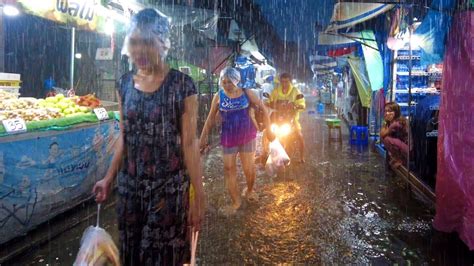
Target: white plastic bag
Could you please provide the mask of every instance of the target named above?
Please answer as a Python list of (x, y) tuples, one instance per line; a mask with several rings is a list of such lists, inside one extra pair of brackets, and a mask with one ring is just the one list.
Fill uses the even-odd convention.
[(116, 266), (120, 265), (119, 253), (117, 248), (110, 235), (102, 228), (94, 226), (89, 226), (85, 231), (83, 236), (81, 240), (81, 246), (79, 252), (73, 265), (76, 266), (98, 266), (111, 265)]
[(99, 203), (97, 214), (97, 226), (91, 226), (86, 229), (81, 240), (81, 246), (73, 266), (120, 266), (120, 262), (119, 253), (117, 248), (111, 237), (104, 229), (99, 227), (100, 204)]
[(289, 165), (290, 163), (290, 158), (281, 144), (278, 139), (275, 139), (275, 140), (271, 142), (269, 146), (270, 150), (270, 153), (266, 163), (266, 169), (269, 175), (274, 175), (278, 169), (278, 168)]

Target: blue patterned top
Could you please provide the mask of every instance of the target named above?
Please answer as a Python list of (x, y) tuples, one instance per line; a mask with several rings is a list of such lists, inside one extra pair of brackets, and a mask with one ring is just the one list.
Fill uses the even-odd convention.
[(226, 95), (222, 88), (219, 92), (220, 103), (219, 101), (219, 108), (222, 119), (221, 144), (225, 147), (233, 147), (245, 144), (256, 138), (256, 133), (257, 131), (250, 117), (249, 112), (250, 103), (245, 91), (239, 98), (231, 98)]

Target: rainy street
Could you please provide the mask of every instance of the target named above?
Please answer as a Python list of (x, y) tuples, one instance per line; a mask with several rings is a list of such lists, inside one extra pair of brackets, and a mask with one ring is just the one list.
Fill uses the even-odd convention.
[[(345, 133), (343, 143), (328, 142), (325, 119), (330, 117), (307, 112), (302, 116), (304, 134), (308, 149), (306, 165), (292, 164), (287, 173), (272, 178), (267, 175), (261, 166), (258, 171), (257, 180), (258, 202), (244, 205), (235, 217), (227, 218), (219, 213), (218, 208), (228, 203), (229, 199), (224, 188), (221, 149), (215, 147), (205, 158), (205, 189), (209, 205), (198, 248), (198, 264), (211, 265), (328, 264), (395, 264), (465, 265), (473, 263), (472, 256), (458, 238), (434, 232), (431, 225), (434, 211), (430, 205), (414, 195), (401, 180), (385, 168), (383, 157), (366, 148), (354, 147), (348, 144)], [(85, 205), (82, 211), (75, 214), (75, 219), (83, 219), (82, 223), (52, 239), (39, 248), (35, 248), (11, 261), (12, 265), (72, 265), (84, 229), (96, 221), (95, 204)], [(118, 241), (114, 203), (109, 202), (102, 213), (101, 225)], [(245, 182), (240, 173), (241, 189)], [(53, 225), (48, 225), (43, 230), (51, 230)]]
[(0, 266), (15, 265), (135, 266), (164, 265), (474, 265), (474, 34), (474, 0), (6, 0), (0, 0)]

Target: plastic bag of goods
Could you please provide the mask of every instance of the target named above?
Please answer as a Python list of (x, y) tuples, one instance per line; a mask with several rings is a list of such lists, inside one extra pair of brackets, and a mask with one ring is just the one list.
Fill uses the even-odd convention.
[(279, 139), (275, 139), (275, 140), (271, 142), (269, 146), (270, 148), (270, 153), (266, 163), (266, 169), (268, 174), (270, 175), (274, 175), (278, 169), (284, 166), (286, 166), (290, 164), (290, 159), (284, 148), (278, 140)]
[(95, 226), (89, 226), (85, 231), (83, 236), (81, 240), (81, 246), (79, 252), (73, 265), (76, 266), (119, 266), (120, 262), (119, 253), (117, 248), (110, 235), (102, 228)]

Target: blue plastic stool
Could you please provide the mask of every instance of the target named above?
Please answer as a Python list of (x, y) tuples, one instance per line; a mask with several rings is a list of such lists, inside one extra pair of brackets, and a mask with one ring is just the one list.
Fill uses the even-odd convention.
[(318, 113), (320, 114), (324, 114), (325, 112), (325, 107), (323, 103), (319, 103), (317, 106)]
[(350, 144), (355, 145), (368, 145), (368, 141), (369, 137), (368, 127), (360, 126), (351, 126), (350, 131)]

